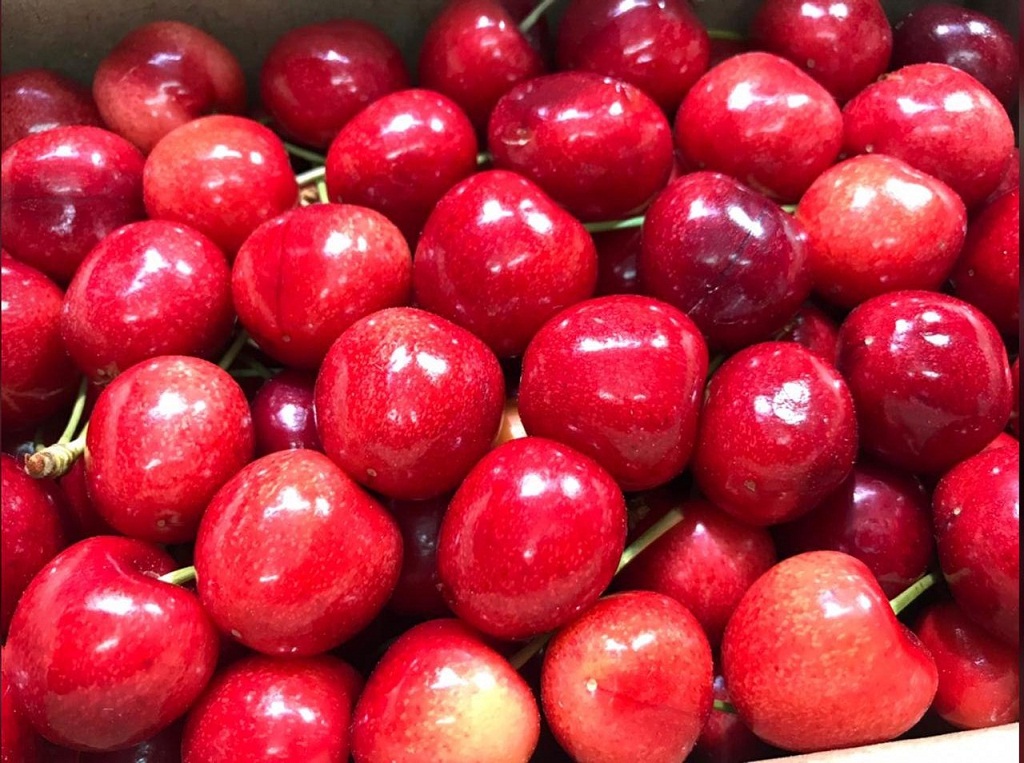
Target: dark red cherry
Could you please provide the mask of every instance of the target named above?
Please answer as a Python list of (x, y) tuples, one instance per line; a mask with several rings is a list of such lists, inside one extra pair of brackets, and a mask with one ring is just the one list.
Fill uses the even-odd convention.
[(41, 763), (41, 758), (37, 735), (14, 694), (13, 688), (5, 670), (0, 675), (0, 759), (5, 763)]
[(1011, 369), (1012, 373), (1012, 387), (1013, 394), (1012, 409), (1010, 421), (1010, 428), (1015, 435), (1019, 437), (1020, 425), (1021, 392), (1020, 381), (1020, 358), (1018, 357), (1014, 362)]
[(315, 377), (306, 373), (285, 369), (262, 385), (250, 404), (253, 423), (256, 456), (262, 456), (273, 452), (293, 449), (322, 450), (314, 414), (314, 393)]
[(39, 269), (62, 284), (69, 281), (88, 252), (113, 230), (146, 216), (142, 201), (143, 156), (135, 147), (115, 134), (95, 127), (69, 126), (31, 135), (13, 146), (0, 157), (0, 224), (5, 249), (20, 260)]
[[(690, 757), (686, 759), (690, 763), (739, 763), (772, 757), (775, 750), (753, 733), (736, 714), (713, 708)], [(713, 687), (713, 696), (716, 701), (729, 702), (730, 697), (722, 675), (715, 675)]]
[(408, 245), (395, 225), (375, 210), (346, 204), (318, 204), (286, 212), (258, 227), (239, 250), (232, 269), (232, 290), (240, 321), (264, 352), (288, 366), (316, 371), (340, 334), (357, 320), (383, 308), (406, 305), (411, 301), (413, 264)]
[(779, 337), (779, 341), (791, 341), (801, 345), (815, 353), (828, 362), (835, 364), (838, 336), (838, 325), (830, 316), (812, 303), (807, 302), (798, 309), (796, 314), (788, 323)]
[(386, 606), (390, 611), (400, 615), (427, 618), (448, 616), (450, 611), (441, 594), (437, 562), (437, 549), (441, 523), (450, 501), (450, 496), (444, 495), (433, 499), (422, 501), (390, 500), (387, 506), (402, 535), (403, 560), (398, 581)]
[(0, 150), (4, 151), (15, 142), (29, 135), (62, 126), (83, 125), (98, 127), (104, 126), (92, 97), (90, 89), (56, 71), (47, 69), (27, 69), (3, 75), (0, 79)]
[(597, 274), (597, 257), (592, 239), (581, 223), (560, 207), (535, 184), (512, 172), (497, 170), (475, 174), (454, 187), (437, 203), (417, 244), (414, 265), (415, 303), (469, 330), (488, 344), (499, 357), (520, 356), (543, 323), (561, 310), (593, 295)]
[(1020, 184), (1020, 156), (1018, 148), (1014, 147), (1009, 154), (1008, 159), (1002, 173), (1000, 182), (986, 200), (986, 203), (992, 201), (1013, 189), (1019, 192)]
[(289, 31), (277, 39), (264, 60), (260, 73), (260, 94), (262, 103), (282, 133), (288, 137), (316, 148), (326, 149), (342, 127), (363, 108), (389, 93), (408, 87), (409, 79), (399, 49), (382, 31), (367, 23), (351, 19), (339, 19), (300, 27)]
[(596, 247), (598, 256), (598, 274), (595, 296), (639, 293), (641, 289), (638, 276), (638, 261), (640, 257), (642, 232), (640, 228), (634, 228), (593, 234), (592, 238)]
[(147, 153), (169, 132), (199, 117), (213, 113), (240, 113), (245, 110), (246, 98), (244, 74), (235, 56), (217, 40), (197, 27), (177, 21), (159, 21), (134, 28), (100, 63), (93, 81), (93, 94), (102, 117), (109, 127)]
[(841, 326), (836, 364), (846, 379), (856, 405), (861, 448), (892, 466), (915, 473), (940, 474), (965, 458), (978, 452), (1006, 427), (1011, 408), (1011, 378), (1005, 349), (996, 328), (975, 308), (955, 298), (931, 292), (903, 291), (872, 298), (855, 309)]
[(595, 298), (570, 307), (550, 320), (532, 340), (524, 357), (518, 407), (526, 432), (567, 444), (595, 460), (610, 472), (624, 490), (642, 490), (664, 484), (684, 470), (692, 450), (708, 362), (704, 340), (694, 323), (676, 308), (645, 296), (626, 295)]
[(705, 74), (686, 95), (675, 118), (675, 143), (685, 159), (696, 167), (727, 174), (758, 191), (783, 201), (796, 201), (817, 177), (834, 162), (842, 145), (842, 116), (833, 98), (825, 89), (789, 61), (767, 53), (753, 52), (729, 58)]
[(88, 494), (85, 473), (84, 458), (80, 458), (73, 464), (68, 472), (57, 483), (62, 495), (62, 501), (67, 510), (69, 535), (73, 540), (82, 539), (99, 535), (117, 535), (117, 531), (101, 518)]
[(534, 182), (571, 213), (582, 220), (602, 220), (622, 218), (644, 206), (667, 181), (673, 163), (670, 126), (654, 102), (639, 89), (627, 83), (587, 72), (562, 72), (522, 82), (500, 99), (494, 108), (488, 127), (488, 144), (496, 167), (516, 171)]
[(638, 270), (643, 291), (677, 307), (695, 322), (713, 349), (732, 351), (769, 338), (784, 327), (810, 293), (811, 283), (805, 237), (801, 226), (774, 203), (731, 178), (717, 173), (701, 172), (686, 175), (671, 183), (656, 199), (645, 216)]

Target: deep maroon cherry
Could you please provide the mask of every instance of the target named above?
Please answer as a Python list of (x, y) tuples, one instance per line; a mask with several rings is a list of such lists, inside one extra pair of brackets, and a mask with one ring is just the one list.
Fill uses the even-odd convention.
[(4, 248), (18, 259), (39, 269), (62, 284), (69, 281), (88, 252), (114, 229), (146, 216), (142, 201), (143, 156), (135, 147), (115, 134), (95, 127), (71, 125), (32, 135), (14, 145), (0, 157), (0, 215)]
[(939, 474), (986, 446), (1007, 424), (1011, 408), (1011, 378), (1005, 348), (993, 324), (975, 308), (955, 298), (931, 292), (903, 291), (876, 297), (857, 307), (840, 327), (837, 366), (847, 380), (856, 405), (861, 448), (891, 465), (915, 473)]
[(699, 171), (672, 182), (655, 200), (645, 217), (638, 271), (644, 292), (676, 306), (695, 322), (713, 349), (732, 351), (769, 338), (784, 327), (810, 293), (811, 283), (806, 238), (800, 225), (767, 198), (725, 175)]
[(605, 220), (622, 218), (644, 206), (667, 181), (673, 162), (669, 124), (654, 102), (634, 85), (588, 72), (561, 72), (520, 83), (498, 101), (488, 124), (488, 144), (496, 167), (516, 171), (534, 182), (572, 214), (583, 220)]
[(815, 353), (828, 362), (835, 364), (838, 336), (838, 324), (827, 314), (812, 303), (808, 302), (800, 307), (779, 336), (779, 341), (791, 341), (801, 345)]
[(250, 404), (254, 431), (256, 455), (261, 456), (278, 451), (293, 449), (322, 450), (314, 414), (314, 393), (315, 377), (306, 373), (286, 369), (264, 382)]
[(399, 578), (386, 607), (394, 613), (422, 618), (441, 617), (449, 615), (450, 611), (441, 594), (437, 562), (437, 549), (441, 523), (450, 501), (450, 496), (445, 495), (424, 501), (410, 501), (392, 500), (386, 505), (402, 534), (403, 561)]
[(346, 204), (318, 204), (286, 212), (258, 227), (239, 250), (232, 269), (232, 290), (240, 321), (264, 352), (289, 366), (316, 371), (337, 337), (357, 320), (380, 309), (406, 305), (411, 301), (413, 264), (409, 248), (400, 231), (378, 211)]
[(685, 159), (699, 168), (727, 174), (756, 190), (783, 201), (796, 201), (813, 180), (835, 161), (842, 144), (842, 116), (833, 98), (823, 87), (787, 60), (767, 53), (753, 52), (729, 58), (705, 74), (686, 95), (675, 118), (675, 143)]
[(159, 21), (137, 27), (121, 40), (100, 63), (93, 81), (93, 94), (102, 117), (109, 127), (147, 153), (168, 133), (194, 119), (212, 113), (240, 113), (245, 110), (246, 98), (244, 74), (235, 56), (218, 41), (197, 27), (177, 21)]
[[(691, 756), (687, 759), (688, 763), (740, 763), (773, 757), (775, 750), (753, 733), (735, 713), (726, 712), (715, 708), (711, 713), (702, 731)], [(729, 702), (730, 697), (722, 675), (715, 675), (713, 687), (713, 696), (716, 701)]]
[(0, 79), (0, 151), (4, 151), (18, 140), (32, 134), (63, 126), (84, 125), (99, 127), (104, 126), (88, 88), (56, 71), (45, 69), (27, 69), (3, 75)]
[(414, 265), (415, 303), (469, 330), (486, 342), (499, 357), (520, 356), (541, 325), (561, 310), (593, 295), (597, 274), (597, 257), (592, 239), (581, 223), (560, 207), (535, 184), (512, 172), (497, 170), (475, 174), (454, 187), (437, 203), (417, 244)]
[(634, 294), (640, 292), (638, 273), (638, 264), (641, 248), (641, 229), (635, 228), (593, 234), (592, 238), (596, 247), (598, 256), (598, 274), (595, 295), (600, 296), (619, 294)]

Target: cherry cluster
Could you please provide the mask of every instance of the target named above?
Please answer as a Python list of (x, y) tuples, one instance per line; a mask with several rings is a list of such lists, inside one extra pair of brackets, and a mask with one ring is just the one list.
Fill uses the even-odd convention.
[(892, 27), (878, 0), (763, 0), (747, 36), (706, 30), (687, 0), (571, 0), (555, 32), (544, 0), (450, 0), (426, 30), (414, 79), (388, 36), (364, 21), (335, 20), (287, 31), (269, 51), (259, 76), (259, 108), (249, 111), (244, 73), (230, 50), (194, 25), (167, 21), (140, 26), (108, 52), (88, 89), (50, 69), (2, 77), (2, 409), (2, 761), (269, 761), (465, 763), (742, 761), (1013, 722), (1019, 717), (1019, 167), (1012, 116), (1019, 92), (1016, 42), (995, 20), (961, 7), (927, 4)]

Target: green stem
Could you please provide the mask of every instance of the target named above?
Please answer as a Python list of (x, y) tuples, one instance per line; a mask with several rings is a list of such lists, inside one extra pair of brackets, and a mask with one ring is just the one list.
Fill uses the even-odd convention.
[(545, 646), (552, 637), (554, 633), (546, 633), (536, 637), (509, 659), (510, 664), (517, 670), (521, 669), (528, 662)]
[(736, 714), (735, 707), (727, 701), (715, 699), (713, 702), (713, 708), (714, 710), (731, 714)]
[(519, 29), (521, 33), (526, 34), (539, 20), (548, 9), (554, 4), (556, 0), (542, 0), (537, 5), (519, 24)]
[(326, 162), (326, 156), (294, 144), (287, 142), (283, 142), (284, 147), (288, 153), (299, 158), (304, 159), (312, 163), (322, 165)]
[(259, 360), (248, 355), (241, 356), (241, 362), (242, 362), (251, 369), (259, 372), (261, 376), (268, 379), (273, 377), (275, 373)]
[(790, 214), (794, 214), (798, 205), (792, 204), (787, 205), (780, 205), (781, 209), (785, 212)]
[(628, 547), (624, 550), (615, 574), (617, 575), (642, 552), (683, 519), (682, 513), (678, 509), (674, 508), (669, 510), (666, 514), (649, 528)]
[(913, 583), (909, 587), (893, 598), (889, 602), (894, 614), (898, 615), (912, 603), (922, 594), (938, 582), (938, 576), (934, 573), (928, 573)]
[(159, 580), (173, 585), (182, 586), (192, 583), (196, 580), (196, 570), (195, 566), (188, 566), (171, 572), (159, 577)]
[(28, 475), (36, 479), (57, 478), (66, 474), (77, 459), (84, 453), (88, 428), (88, 421), (79, 435), (75, 440), (65, 443), (59, 442), (44, 448), (28, 456), (25, 461), (25, 470)]
[(57, 442), (60, 444), (66, 444), (71, 442), (80, 423), (85, 406), (88, 387), (88, 380), (83, 378), (70, 416), (65, 428)]
[(320, 203), (326, 204), (330, 202), (326, 182), (323, 180), (318, 180), (316, 186), (318, 196)]
[(325, 166), (320, 166), (294, 176), (299, 187), (304, 187), (317, 182), (325, 178), (326, 170)]
[(604, 232), (641, 227), (644, 221), (644, 215), (634, 217), (621, 220), (584, 223), (584, 228), (593, 233), (600, 232)]
[(480, 166), (486, 165), (492, 162), (493, 158), (489, 152), (484, 151), (477, 154), (476, 161), (477, 165)]
[(244, 329), (240, 329), (238, 334), (232, 344), (221, 359), (218, 364), (220, 368), (227, 370), (231, 367), (238, 355), (245, 345), (249, 338), (248, 334)]
[(229, 371), (230, 375), (236, 379), (256, 378), (268, 380), (273, 376), (267, 371), (254, 368), (247, 368), (245, 369), (233, 369)]
[(714, 29), (708, 29), (708, 34), (709, 38), (715, 40), (719, 40), (743, 42), (746, 38), (741, 34), (732, 30)]

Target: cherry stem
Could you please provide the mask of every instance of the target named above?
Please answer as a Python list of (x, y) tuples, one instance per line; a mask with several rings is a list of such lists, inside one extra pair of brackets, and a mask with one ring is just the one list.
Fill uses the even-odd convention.
[(550, 632), (536, 637), (509, 659), (510, 664), (517, 670), (521, 669), (527, 663), (547, 644), (554, 634)]
[(259, 360), (250, 356), (243, 355), (240, 360), (247, 365), (251, 369), (259, 372), (261, 376), (268, 379), (273, 377), (275, 373)]
[(178, 586), (183, 586), (192, 583), (196, 580), (196, 570), (195, 566), (188, 566), (168, 573), (159, 577), (158, 580)]
[(556, 0), (542, 0), (537, 5), (519, 24), (519, 29), (521, 33), (526, 34), (539, 20), (548, 9), (554, 4)]
[(330, 202), (326, 182), (323, 180), (319, 180), (316, 185), (317, 193), (320, 203), (326, 204)]
[(300, 188), (317, 182), (325, 178), (326, 172), (326, 167), (320, 166), (299, 174), (295, 176), (296, 181)]
[(792, 204), (787, 205), (780, 205), (780, 208), (785, 212), (790, 214), (794, 214), (798, 205)]
[(708, 29), (707, 32), (710, 39), (717, 40), (732, 41), (743, 42), (746, 38), (741, 34), (732, 30), (714, 29)]
[(322, 165), (326, 163), (326, 156), (321, 154), (291, 143), (283, 141), (283, 145), (288, 153), (299, 158), (303, 159), (315, 164)]
[(634, 217), (621, 220), (593, 222), (583, 224), (585, 228), (592, 233), (603, 232), (635, 228), (641, 227), (644, 221), (644, 215)]
[(641, 553), (673, 527), (683, 520), (683, 513), (676, 508), (670, 510), (649, 528), (628, 547), (624, 550), (615, 573), (617, 575)]
[(486, 151), (484, 151), (477, 154), (476, 161), (477, 165), (480, 166), (488, 164), (492, 162), (493, 158), (491, 154)]
[(57, 442), (58, 444), (65, 445), (72, 441), (81, 421), (85, 406), (88, 387), (88, 379), (83, 378), (80, 385), (70, 416), (65, 428)]
[(889, 602), (894, 614), (898, 615), (912, 603), (922, 594), (938, 582), (938, 578), (936, 574), (930, 572), (913, 583), (909, 587), (893, 598)]
[(225, 370), (231, 369), (230, 368), (250, 337), (245, 330), (241, 329), (232, 344), (218, 363), (219, 367)]
[(726, 701), (715, 699), (713, 702), (713, 710), (731, 714), (736, 714), (736, 709), (732, 704)]
[(59, 442), (44, 448), (28, 456), (25, 461), (25, 470), (28, 475), (36, 479), (55, 478), (61, 477), (68, 472), (76, 460), (84, 453), (88, 426), (88, 421), (79, 435), (75, 440), (65, 443)]

